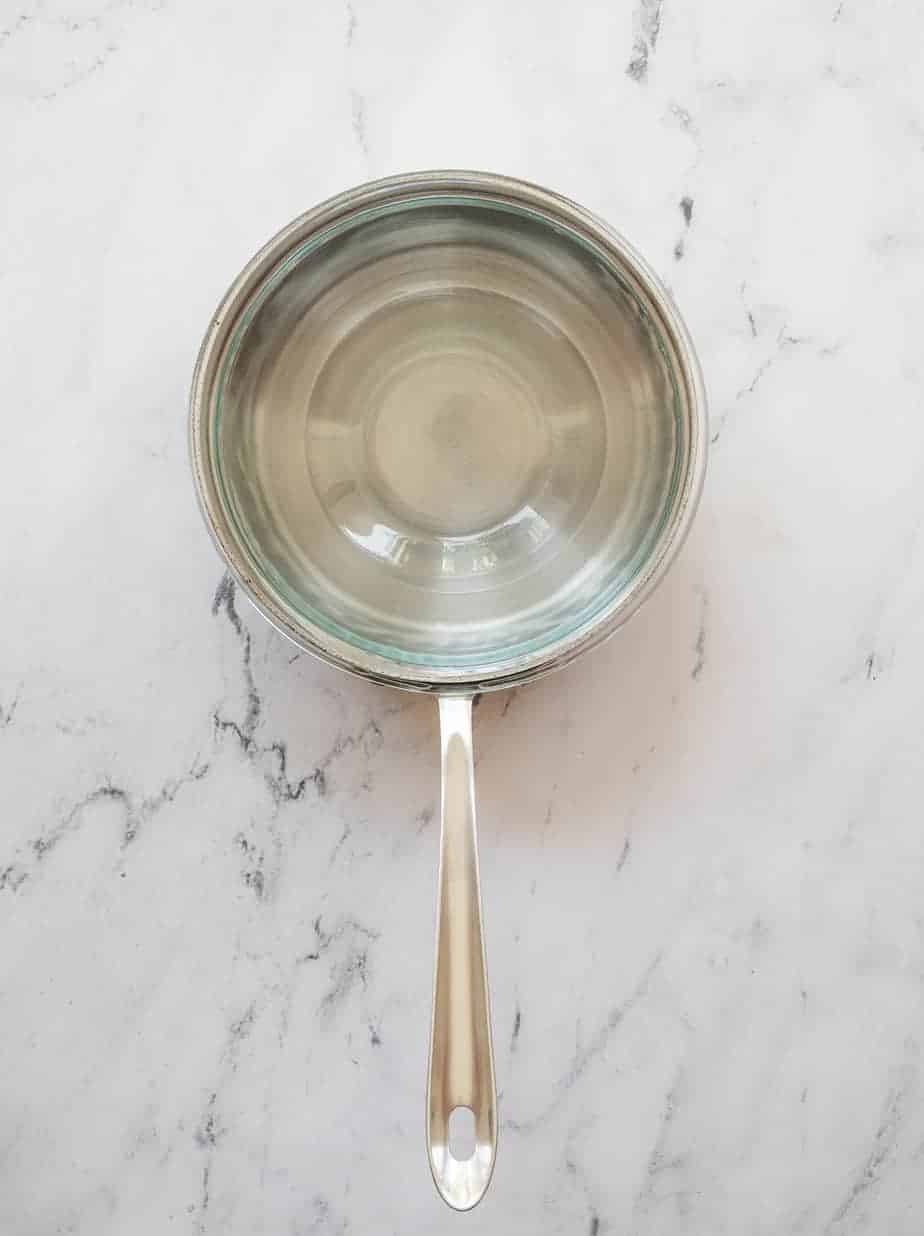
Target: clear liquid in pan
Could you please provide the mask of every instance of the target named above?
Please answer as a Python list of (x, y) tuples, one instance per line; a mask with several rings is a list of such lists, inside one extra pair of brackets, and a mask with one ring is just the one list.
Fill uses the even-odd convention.
[(352, 643), (402, 662), (459, 666), (497, 665), (579, 628), (628, 586), (667, 517), (680, 433), (664, 340), (656, 338), (647, 315), (609, 269), (577, 241), (532, 216), (459, 200), (368, 216), (286, 263), (232, 342), (222, 385), (216, 443), (224, 500), (255, 564), (295, 612)]

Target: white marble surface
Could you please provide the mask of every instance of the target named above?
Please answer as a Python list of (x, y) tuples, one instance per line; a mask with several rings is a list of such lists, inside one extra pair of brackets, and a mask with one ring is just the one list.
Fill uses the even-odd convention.
[[(922, 353), (924, 262), (924, 20), (914, 3), (640, 0), (640, 4), (347, 3), (4, 0), (0, 8), (0, 347), (2, 351), (0, 614), (0, 1227), (5, 1236), (472, 1234), (919, 1234), (924, 1228), (924, 760), (920, 720), (924, 605)], [(712, 398), (714, 448), (702, 511), (682, 559), (645, 612), (599, 654), (537, 687), (483, 701), (476, 715), (485, 894), (502, 1124), (496, 1181), (477, 1212), (457, 1218), (436, 1199), (423, 1150), (423, 1114), (436, 853), (437, 737), (433, 702), (364, 686), (294, 653), (227, 587), (194, 503), (185, 449), (185, 401), (194, 354), (211, 310), (232, 275), (273, 231), (316, 200), (367, 177), (431, 165), (489, 167), (549, 183), (603, 213), (641, 247), (670, 283), (699, 344)]]

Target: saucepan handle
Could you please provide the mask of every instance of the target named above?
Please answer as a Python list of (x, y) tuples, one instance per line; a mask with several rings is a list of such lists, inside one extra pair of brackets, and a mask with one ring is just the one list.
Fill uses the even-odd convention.
[[(428, 1152), (434, 1180), (443, 1199), (456, 1210), (468, 1210), (481, 1200), (490, 1182), (496, 1154), (496, 1098), (488, 990), (482, 924), (474, 792), (472, 732), (472, 698), (442, 695), (439, 700), (442, 762), (441, 829), (436, 954), (428, 1086)], [(455, 1157), (449, 1121), (456, 1109), (464, 1109), (456, 1118), (474, 1119), (474, 1150), (467, 1158)]]

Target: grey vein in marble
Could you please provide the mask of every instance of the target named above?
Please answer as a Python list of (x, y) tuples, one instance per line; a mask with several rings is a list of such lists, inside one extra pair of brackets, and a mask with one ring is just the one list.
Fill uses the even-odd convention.
[(684, 257), (686, 241), (686, 234), (689, 230), (692, 222), (694, 201), (690, 196), (685, 196), (680, 199), (679, 206), (683, 219), (684, 229), (684, 234), (679, 238), (674, 247), (674, 258), (678, 261)]
[(188, 771), (179, 777), (168, 779), (155, 795), (140, 796), (108, 780), (95, 788), (69, 807), (55, 824), (28, 843), (31, 860), (19, 859), (0, 869), (0, 891), (7, 889), (16, 892), (67, 836), (74, 835), (85, 823), (97, 804), (116, 803), (121, 810), (123, 818), (120, 846), (124, 851), (134, 842), (139, 832), (164, 808), (173, 803), (183, 787), (204, 779), (210, 771), (209, 764), (199, 762), (198, 757)]
[(644, 82), (648, 74), (650, 59), (655, 49), (660, 31), (662, 9), (664, 0), (638, 0), (633, 19), (636, 32), (631, 57), (626, 69), (627, 76), (638, 82)]
[(686, 1160), (684, 1155), (670, 1152), (669, 1148), (683, 1077), (682, 1071), (677, 1076), (666, 1094), (655, 1140), (647, 1160), (644, 1184), (636, 1200), (633, 1213), (636, 1218), (642, 1215), (658, 1200), (657, 1194), (663, 1174), (684, 1168)]
[(13, 723), (20, 701), (21, 693), (21, 688), (17, 688), (8, 705), (4, 706), (0, 703), (0, 730), (5, 729)]
[(906, 1109), (907, 1104), (917, 1086), (917, 1072), (912, 1068), (906, 1068), (904, 1077), (900, 1084), (892, 1089), (886, 1098), (880, 1121), (875, 1133), (868, 1155), (861, 1170), (852, 1183), (846, 1195), (832, 1216), (825, 1229), (825, 1234), (843, 1231), (844, 1225), (869, 1191), (875, 1187), (882, 1177), (894, 1155)]
[(707, 622), (709, 606), (708, 593), (704, 591), (701, 598), (700, 613), (697, 634), (693, 648), (694, 656), (694, 663), (689, 675), (694, 681), (698, 679), (702, 673), (706, 663), (706, 652)]
[(515, 1052), (522, 1027), (522, 1012), (518, 1003), (515, 1011), (510, 1040), (510, 1053)]
[[(560, 1077), (554, 1088), (554, 1096), (539, 1113), (527, 1119), (509, 1118), (503, 1123), (516, 1133), (531, 1134), (553, 1115), (565, 1101), (569, 1094), (596, 1060), (605, 1050), (612, 1035), (647, 992), (651, 980), (661, 963), (662, 957), (659, 952), (650, 962), (632, 991), (626, 999), (611, 1009), (604, 1023), (594, 1034), (587, 1044), (578, 1043), (568, 1070)], [(576, 1031), (580, 1039), (580, 1022)]]
[(346, 7), (346, 28), (345, 41), (348, 48), (352, 46), (358, 25), (358, 21), (354, 6), (351, 0), (347, 0)]
[(364, 96), (356, 89), (350, 91), (351, 105), (351, 116), (353, 132), (358, 146), (364, 159), (368, 161), (369, 151), (366, 123), (366, 104)]
[(315, 948), (298, 958), (299, 964), (319, 961), (330, 953), (335, 954), (329, 966), (329, 985), (320, 1002), (319, 1011), (322, 1021), (330, 1021), (336, 1014), (339, 1007), (357, 985), (364, 989), (368, 986), (368, 966), (370, 945), (378, 938), (379, 933), (350, 917), (340, 919), (329, 931), (322, 928), (322, 919), (319, 915), (314, 922)]

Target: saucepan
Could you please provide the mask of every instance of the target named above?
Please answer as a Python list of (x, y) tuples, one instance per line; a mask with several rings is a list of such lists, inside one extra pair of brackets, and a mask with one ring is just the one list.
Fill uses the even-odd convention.
[[(478, 866), (473, 776), (472, 701), (477, 694), (524, 683), (565, 665), (612, 634), (641, 604), (663, 576), (686, 535), (700, 493), (707, 454), (704, 386), (691, 341), (672, 299), (643, 259), (601, 220), (564, 197), (521, 181), (485, 173), (438, 171), (386, 178), (343, 193), (296, 219), (254, 256), (224, 297), (206, 333), (193, 380), (190, 421), (192, 462), (203, 515), (230, 572), (259, 611), (295, 644), (342, 669), (397, 688), (433, 693), (439, 704), (442, 768), (440, 865), (426, 1128), (430, 1167), (440, 1195), (459, 1211), (477, 1204), (490, 1183), (497, 1146), (496, 1098)], [(474, 1124), (474, 1148), (467, 1158), (451, 1143), (450, 1126), (461, 1112)]]

